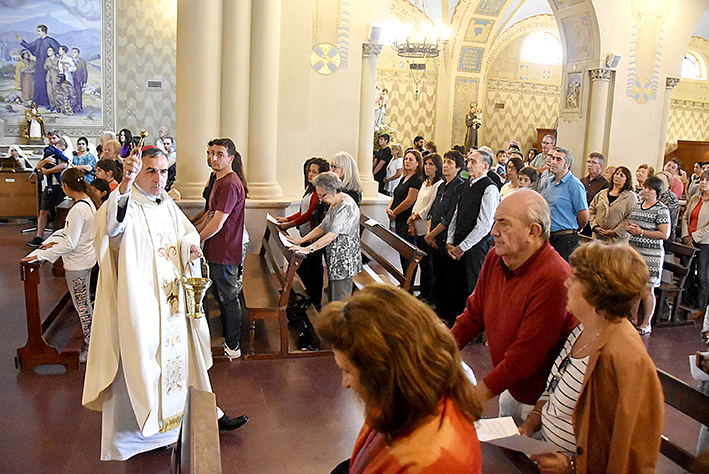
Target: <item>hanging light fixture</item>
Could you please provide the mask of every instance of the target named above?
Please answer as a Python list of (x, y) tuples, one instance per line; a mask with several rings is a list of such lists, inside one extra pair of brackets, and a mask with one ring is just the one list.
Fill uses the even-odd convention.
[[(427, 24), (422, 29), (423, 37), (416, 41), (412, 40), (411, 33), (413, 29), (413, 24), (406, 28), (408, 34), (398, 35), (394, 39), (391, 44), (395, 52), (401, 57), (405, 58), (409, 67), (410, 73), (415, 85), (415, 98), (418, 99), (420, 88), (419, 86), (426, 72), (426, 65), (430, 59), (438, 57), (448, 41), (449, 32), (449, 28), (433, 28)], [(415, 61), (422, 58), (425, 61)]]

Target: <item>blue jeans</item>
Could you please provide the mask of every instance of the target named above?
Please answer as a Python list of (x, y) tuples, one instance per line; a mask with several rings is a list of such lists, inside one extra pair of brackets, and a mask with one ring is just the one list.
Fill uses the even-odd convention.
[(225, 342), (230, 349), (235, 349), (240, 347), (241, 330), (241, 311), (240, 297), (242, 285), (243, 264), (235, 265), (227, 265), (209, 262), (210, 276), (213, 283), (212, 289), (219, 304), (220, 310), (220, 316)]

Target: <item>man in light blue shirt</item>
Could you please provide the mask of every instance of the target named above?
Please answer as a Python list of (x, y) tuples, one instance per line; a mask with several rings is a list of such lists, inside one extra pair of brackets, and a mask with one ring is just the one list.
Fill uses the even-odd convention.
[(578, 231), (588, 223), (589, 218), (585, 187), (582, 182), (571, 173), (570, 169), (574, 160), (573, 154), (567, 149), (560, 147), (555, 147), (549, 170), (553, 176), (540, 191), (542, 195), (547, 201), (551, 210), (551, 230), (550, 243), (564, 259), (568, 261), (570, 255), (578, 245), (579, 241)]

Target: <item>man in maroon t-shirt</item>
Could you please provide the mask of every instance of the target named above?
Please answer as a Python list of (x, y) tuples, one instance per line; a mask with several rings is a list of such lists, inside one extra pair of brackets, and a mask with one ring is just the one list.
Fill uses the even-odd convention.
[[(242, 247), (244, 228), (244, 212), (246, 193), (242, 173), (233, 172), (232, 161), (241, 159), (232, 140), (225, 138), (209, 141), (207, 154), (209, 162), (216, 175), (209, 202), (209, 211), (195, 225), (204, 244), (204, 254), (209, 263), (210, 275), (220, 308), (223, 333), (225, 339), (224, 348), (226, 355), (231, 359), (240, 358), (241, 314), (240, 296), (243, 267), (243, 251)], [(242, 164), (237, 162), (236, 170), (243, 170)]]
[(486, 329), (493, 368), (475, 387), (482, 402), (499, 395), (499, 416), (513, 416), (518, 425), (524, 420), (544, 390), (549, 372), (568, 335), (578, 322), (566, 309), (567, 293), (564, 282), (571, 274), (571, 267), (548, 243), (551, 223), (549, 206), (539, 194), (532, 190), (520, 189), (510, 194), (502, 200), (496, 210), (494, 226), (491, 233), (496, 244), (485, 260), (479, 279), (463, 313), (456, 320), (452, 332), (461, 349)]

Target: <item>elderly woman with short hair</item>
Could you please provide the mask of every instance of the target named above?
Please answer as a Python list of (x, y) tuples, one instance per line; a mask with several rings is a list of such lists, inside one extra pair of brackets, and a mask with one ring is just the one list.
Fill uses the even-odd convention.
[(542, 438), (559, 446), (561, 452), (532, 456), (542, 474), (583, 473), (645, 474), (654, 473), (658, 458), (664, 417), (663, 391), (653, 361), (630, 321), (635, 306), (645, 292), (650, 272), (641, 255), (626, 243), (607, 244), (598, 240), (575, 250), (570, 257), (572, 273), (565, 283), (568, 298), (567, 309), (581, 322), (568, 337), (549, 374), (547, 388), (533, 410), (520, 428), (521, 433), (528, 436), (541, 429)]
[[(301, 238), (289, 238), (294, 245), (291, 249), (295, 251), (306, 255), (324, 248), (329, 280), (328, 295), (331, 302), (347, 298), (352, 293), (352, 277), (362, 271), (361, 247), (359, 233), (359, 224), (360, 214), (358, 206), (350, 196), (342, 191), (342, 181), (333, 171), (318, 174), (313, 180), (315, 190), (320, 200), (330, 206), (321, 224), (305, 236)], [(305, 243), (310, 243), (307, 247), (300, 246)]]

